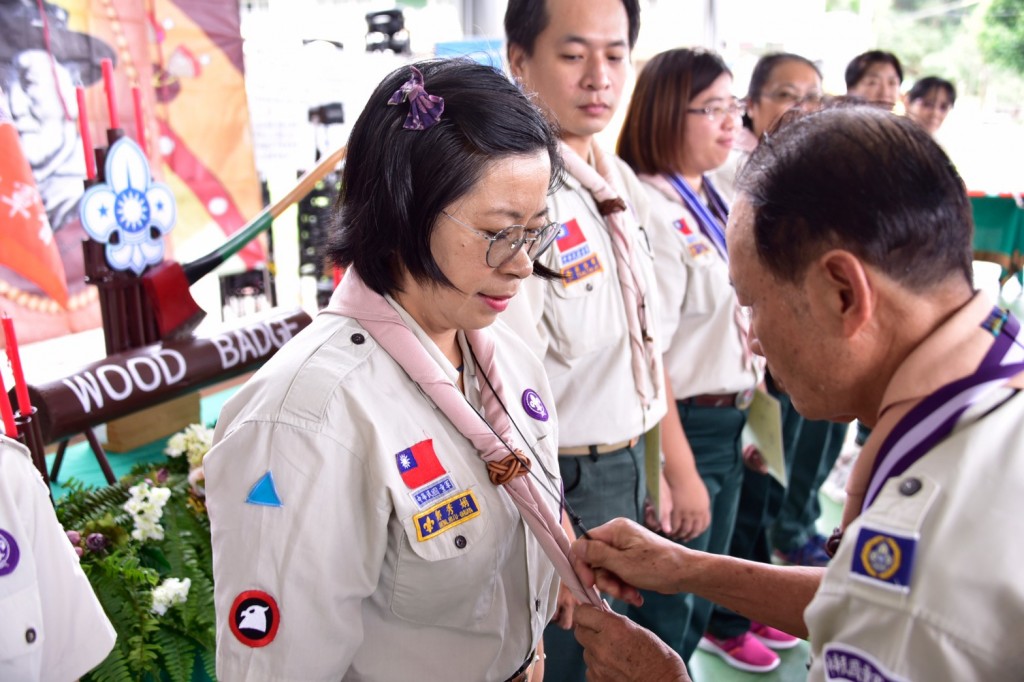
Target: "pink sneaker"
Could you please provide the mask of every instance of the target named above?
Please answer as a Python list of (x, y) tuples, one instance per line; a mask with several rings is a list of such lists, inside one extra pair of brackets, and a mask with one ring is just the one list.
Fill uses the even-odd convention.
[(800, 639), (775, 628), (756, 622), (751, 621), (750, 634), (770, 649), (777, 650), (785, 650), (790, 649), (798, 645)]
[(698, 648), (706, 652), (714, 654), (722, 658), (730, 667), (749, 672), (768, 672), (778, 668), (781, 658), (748, 632), (736, 637), (727, 639), (718, 639), (706, 634), (702, 638), (698, 644)]

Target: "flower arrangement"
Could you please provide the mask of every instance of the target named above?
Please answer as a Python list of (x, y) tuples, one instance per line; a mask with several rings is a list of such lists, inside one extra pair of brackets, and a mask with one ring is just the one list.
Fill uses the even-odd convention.
[(202, 481), (202, 459), (212, 442), (212, 430), (193, 424), (167, 442), (168, 463), (155, 469), (151, 465), (141, 466), (112, 486), (93, 490), (76, 483), (69, 484), (71, 491), (57, 502), (57, 514), (106, 613), (118, 633), (114, 651), (83, 680), (164, 680), (184, 682), (199, 678), (215, 679), (215, 617), (213, 603), (212, 557), (209, 524), (201, 491), (190, 479)]

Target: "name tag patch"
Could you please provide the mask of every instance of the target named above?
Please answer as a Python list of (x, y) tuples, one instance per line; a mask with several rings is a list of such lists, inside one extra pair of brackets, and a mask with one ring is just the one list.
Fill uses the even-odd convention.
[(603, 270), (601, 263), (597, 254), (592, 254), (591, 256), (581, 261), (574, 263), (568, 267), (562, 268), (560, 272), (562, 279), (564, 285), (569, 285)]
[(418, 509), (422, 510), (437, 500), (446, 498), (455, 492), (457, 487), (456, 484), (450, 475), (446, 475), (441, 478), (416, 491), (410, 493), (410, 497), (412, 498)]
[(865, 527), (860, 529), (852, 560), (851, 577), (856, 579), (903, 592), (909, 592), (917, 541), (915, 537)]
[(420, 514), (414, 516), (418, 541), (422, 542), (432, 538), (479, 515), (480, 511), (477, 501), (472, 491), (467, 490), (448, 500), (440, 503)]
[(827, 680), (833, 680), (855, 682), (905, 682), (903, 678), (895, 675), (882, 666), (877, 660), (867, 653), (850, 646), (829, 644), (825, 648), (823, 654), (825, 674)]

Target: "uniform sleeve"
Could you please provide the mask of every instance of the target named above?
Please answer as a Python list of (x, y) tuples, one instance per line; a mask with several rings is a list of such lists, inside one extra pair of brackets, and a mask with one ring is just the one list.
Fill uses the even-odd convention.
[(54, 511), (44, 482), (20, 447), (0, 437), (0, 525), (17, 548), (17, 561), (6, 563), (9, 571), (0, 576), (0, 612), (3, 622), (0, 631), (0, 679), (74, 680), (80, 677), (102, 662), (113, 648), (116, 634), (101, 606)]
[(219, 679), (336, 680), (343, 678), (364, 638), (362, 615), (364, 601), (376, 590), (387, 548), (390, 501), (381, 482), (376, 480), (364, 459), (367, 453), (355, 452), (325, 434), (291, 424), (269, 421), (249, 421), (228, 432), (206, 457), (207, 502), (211, 520), (217, 625), (217, 672)]
[[(545, 299), (550, 283), (536, 276), (532, 276), (523, 281), (518, 292), (506, 310), (501, 313), (501, 320), (521, 338), (535, 356), (542, 361), (546, 355), (549, 343), (549, 332), (543, 321)], [(549, 256), (556, 250), (552, 247), (543, 258), (544, 262), (557, 271), (557, 267)]]

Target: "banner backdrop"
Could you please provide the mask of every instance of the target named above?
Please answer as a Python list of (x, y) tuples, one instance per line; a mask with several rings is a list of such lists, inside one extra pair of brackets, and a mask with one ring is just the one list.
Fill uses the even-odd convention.
[[(49, 227), (34, 212), (35, 229), (26, 224), (24, 210), (11, 212), (32, 191), (0, 179), (0, 218), (0, 308), (15, 319), (20, 341), (27, 343), (100, 326), (96, 289), (84, 283), (78, 203), (84, 188), (85, 166), (74, 86), (83, 85), (93, 145), (105, 147), (110, 119), (101, 78), (101, 59), (113, 59), (117, 110), (124, 133), (145, 144), (155, 177), (171, 186), (178, 202), (178, 223), (167, 246), (169, 256), (187, 260), (211, 250), (261, 209), (259, 182), (255, 170), (244, 86), (239, 10), (236, 0), (97, 0), (0, 0), (0, 118), (8, 117), (18, 136), (22, 154), (32, 171)], [(263, 244), (255, 242), (239, 255), (246, 267), (264, 261)], [(139, 137), (131, 95), (132, 85), (140, 88), (144, 140)], [(23, 253), (32, 255), (32, 263), (20, 260)], [(63, 276), (66, 288), (55, 282)]]

